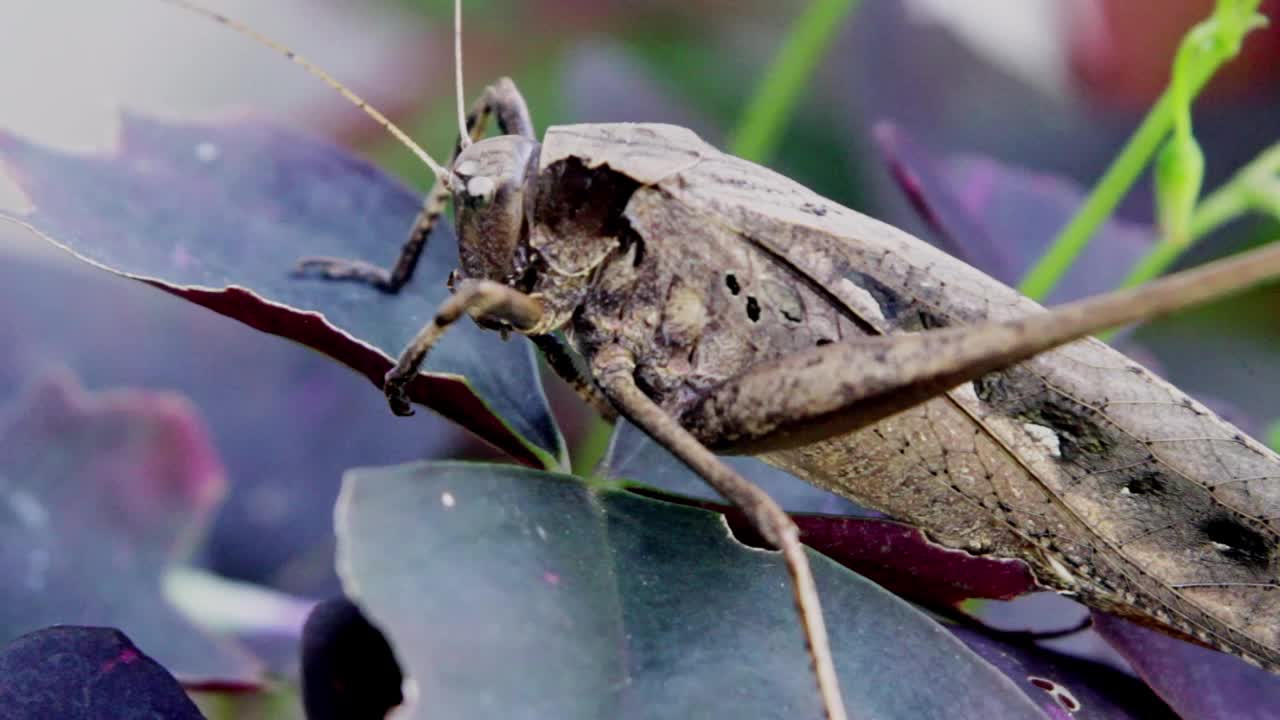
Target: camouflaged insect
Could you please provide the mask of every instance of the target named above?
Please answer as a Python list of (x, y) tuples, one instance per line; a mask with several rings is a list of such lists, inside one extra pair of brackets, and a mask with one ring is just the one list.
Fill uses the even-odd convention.
[[(818, 600), (794, 525), (773, 501), (714, 457), (708, 449), (755, 454), (805, 480), (914, 525), (942, 546), (1028, 563), (1040, 583), (1089, 604), (1277, 669), (1280, 665), (1280, 484), (1280, 458), (1196, 402), (1087, 333), (1169, 312), (1280, 274), (1280, 246), (1047, 312), (1016, 291), (900, 230), (850, 210), (756, 164), (722, 153), (683, 128), (653, 123), (552, 126), (538, 144), (516, 87), (505, 79), (490, 87), (469, 118), (470, 133), (496, 113), (502, 135), (459, 148), (449, 174), (431, 194), (392, 273), (359, 262), (312, 258), (303, 265), (332, 278), (365, 280), (392, 292), (404, 283), (450, 193), (456, 210), (461, 266), (452, 278), (457, 291), (403, 354), (384, 388), (395, 411), (411, 413), (403, 391), (446, 326), (468, 313), (484, 326), (531, 335), (558, 372), (595, 406), (623, 414), (675, 454), (746, 513), (762, 536), (784, 552), (829, 718), (844, 717)], [(561, 330), (591, 375), (583, 373), (552, 333)]]
[[(1104, 343), (1087, 338), (979, 378), (867, 427), (829, 438), (831, 422), (783, 420), (808, 430), (761, 456), (808, 481), (919, 527), (945, 547), (1028, 561), (1042, 585), (1073, 594), (1092, 607), (1152, 621), (1275, 669), (1280, 661), (1280, 457)], [(899, 230), (829, 201), (783, 176), (716, 150), (684, 128), (659, 125), (575, 125), (548, 129), (538, 160), (529, 250), (558, 272), (539, 273), (530, 290), (558, 300), (554, 314), (580, 353), (589, 358), (602, 346), (620, 343), (636, 357), (637, 377), (650, 396), (708, 446), (747, 450), (770, 443), (769, 432), (744, 433), (735, 418), (766, 419), (775, 409), (770, 397), (814, 406), (856, 369), (806, 387), (779, 371), (768, 388), (726, 393), (722, 386), (753, 368), (833, 342), (1034, 316), (1042, 308), (994, 279)]]
[[(450, 279), (454, 292), (387, 374), (385, 391), (395, 412), (412, 413), (403, 390), (447, 326), (468, 314), (484, 327), (530, 335), (555, 370), (606, 415), (624, 414), (745, 511), (761, 535), (783, 551), (828, 718), (845, 717), (816, 591), (795, 526), (774, 501), (715, 457), (709, 449), (755, 454), (819, 486), (918, 526), (944, 547), (1027, 562), (1042, 585), (1073, 595), (1089, 605), (1154, 625), (1277, 670), (1280, 660), (1280, 458), (1196, 402), (1087, 333), (1169, 312), (1280, 276), (1280, 243), (1151, 283), (1046, 311), (1016, 291), (900, 230), (841, 206), (774, 172), (717, 150), (686, 129), (659, 123), (552, 126), (539, 143), (522, 96), (507, 78), (489, 86), (466, 118), (450, 165), (442, 167), (374, 109), (306, 60), (235, 21), (182, 0), (164, 0), (208, 16), (277, 49), (340, 91), (427, 161), (438, 177), (392, 270), (359, 259), (305, 258), (298, 269), (330, 279), (361, 281), (394, 293), (406, 284), (449, 198), (453, 200), (461, 266)], [(481, 140), (489, 119), (496, 118), (500, 135)]]

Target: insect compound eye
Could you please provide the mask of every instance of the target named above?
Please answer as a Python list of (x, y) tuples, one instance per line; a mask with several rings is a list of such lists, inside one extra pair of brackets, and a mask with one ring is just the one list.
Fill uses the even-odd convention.
[(469, 179), (466, 184), (466, 193), (473, 200), (480, 204), (487, 204), (493, 200), (497, 186), (493, 179), (486, 176), (477, 176)]

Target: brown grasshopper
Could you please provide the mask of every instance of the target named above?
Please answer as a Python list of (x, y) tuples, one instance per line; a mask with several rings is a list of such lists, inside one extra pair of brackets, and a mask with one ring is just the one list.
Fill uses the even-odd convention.
[[(552, 126), (538, 142), (525, 101), (508, 78), (488, 87), (460, 124), (460, 137), (449, 165), (442, 167), (374, 109), (306, 60), (236, 22), (181, 0), (166, 0), (210, 16), (281, 51), (342, 92), (429, 163), (438, 178), (391, 271), (356, 259), (307, 258), (299, 269), (327, 278), (360, 281), (393, 294), (405, 285), (448, 200), (453, 201), (461, 261), (450, 280), (453, 293), (387, 374), (384, 390), (396, 414), (412, 414), (403, 390), (446, 327), (468, 314), (484, 327), (531, 336), (558, 373), (606, 415), (622, 414), (671, 451), (746, 514), (760, 534), (784, 554), (828, 717), (845, 717), (817, 595), (796, 527), (773, 500), (718, 459), (713, 450), (754, 454), (817, 485), (917, 526), (943, 546), (1026, 561), (1040, 582), (1095, 607), (1145, 621), (1276, 670), (1280, 659), (1280, 457), (1088, 333), (1166, 314), (1280, 276), (1280, 243), (1154, 282), (1046, 311), (1007, 286), (896, 228), (843, 207), (766, 168), (720, 152), (686, 129), (657, 123)], [(555, 334), (560, 331), (588, 370), (585, 375)], [(500, 135), (482, 139), (489, 119), (496, 118)]]

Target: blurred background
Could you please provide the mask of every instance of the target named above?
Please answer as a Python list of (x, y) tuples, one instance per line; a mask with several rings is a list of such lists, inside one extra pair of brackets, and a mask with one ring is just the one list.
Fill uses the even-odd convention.
[[(197, 563), (223, 576), (263, 584), (307, 599), (339, 591), (332, 567), (332, 504), (344, 469), (429, 457), (490, 455), (485, 447), (426, 414), (404, 422), (387, 413), (380, 395), (362, 378), (314, 353), (145, 287), (87, 268), (13, 228), (0, 225), (0, 403), (53, 367), (70, 368), (89, 389), (128, 387), (175, 389), (191, 398), (208, 423), (228, 474), (229, 494), (196, 552)], [(767, 164), (843, 204), (932, 238), (895, 183), (873, 129), (884, 120), (939, 157), (977, 156), (1089, 186), (1163, 88), (1172, 54), (1186, 28), (1209, 13), (1213, 0), (865, 0), (845, 19)], [(44, 143), (87, 152), (110, 152), (122, 109), (170, 118), (204, 118), (254, 112), (357, 148), (420, 189), (429, 173), (362, 115), (300, 68), (209, 21), (152, 0), (0, 0), (0, 128)], [(468, 99), (496, 76), (511, 75), (523, 90), (538, 127), (577, 121), (666, 121), (688, 126), (723, 147), (803, 2), (763, 0), (476, 0), (463, 3)], [(448, 0), (275, 0), (210, 0), (206, 3), (274, 36), (333, 73), (405, 127), (431, 152), (446, 156), (455, 136)], [(1280, 305), (1275, 291), (1196, 311), (1142, 330), (1141, 346), (1169, 378), (1193, 394), (1215, 398), (1257, 435), (1280, 413)], [(1207, 154), (1209, 190), (1276, 140), (1280, 121), (1280, 32), (1257, 32), (1196, 105), (1196, 133)], [(1194, 251), (1187, 262), (1228, 251), (1277, 228), (1254, 221), (1234, 224)], [(557, 383), (551, 382), (572, 448), (584, 442), (590, 418)], [(1120, 209), (1121, 218), (1149, 224), (1152, 202), (1144, 184)], [(22, 194), (0, 174), (0, 208), (22, 210)], [(1030, 224), (1027, 248), (1038, 247), (1058, 229)], [(1280, 2), (1268, 1), (1262, 10), (1276, 18)]]

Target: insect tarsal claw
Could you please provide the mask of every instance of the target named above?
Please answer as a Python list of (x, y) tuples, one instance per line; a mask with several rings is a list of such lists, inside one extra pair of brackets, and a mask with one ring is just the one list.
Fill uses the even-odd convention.
[(395, 415), (407, 417), (416, 414), (404, 389), (409, 379), (402, 376), (398, 368), (392, 368), (384, 377), (384, 392), (391, 410)]

